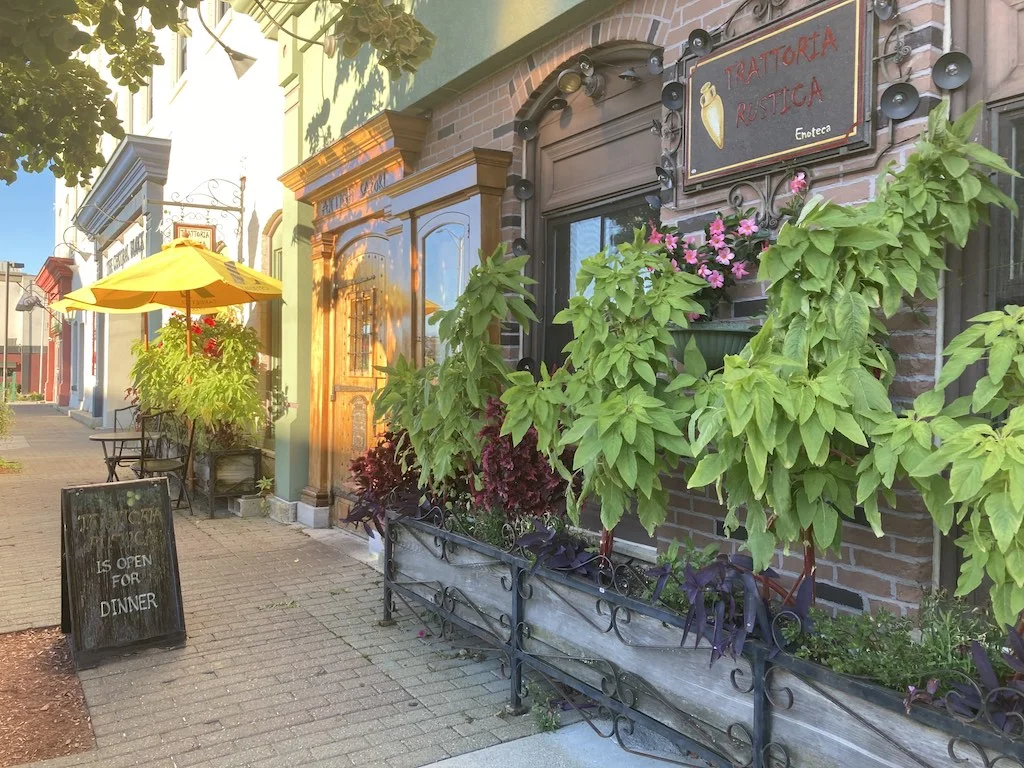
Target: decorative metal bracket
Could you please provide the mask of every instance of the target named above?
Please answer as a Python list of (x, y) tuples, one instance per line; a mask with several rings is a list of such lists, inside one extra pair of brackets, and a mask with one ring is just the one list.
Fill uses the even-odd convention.
[[(729, 17), (721, 28), (721, 42), (729, 41), (757, 27), (770, 23), (777, 17), (783, 14), (790, 0), (744, 0)], [(748, 9), (754, 21), (749, 28), (738, 28), (734, 25)]]
[[(234, 224), (233, 231), (237, 241), (239, 261), (244, 258), (243, 225), (246, 179), (243, 175), (237, 183), (226, 179), (209, 179), (199, 184), (188, 193), (184, 195), (173, 193), (170, 200), (149, 200), (151, 204), (164, 206), (165, 211), (158, 228), (166, 241), (170, 241), (173, 223), (216, 224), (220, 221)], [(175, 216), (174, 208), (178, 209)]]
[[(893, 27), (885, 37), (882, 47), (882, 53), (874, 58), (875, 62), (882, 62), (887, 81), (905, 81), (909, 80), (911, 73), (908, 63), (912, 55), (912, 48), (906, 40), (906, 35), (912, 31), (911, 25), (901, 19), (894, 21)], [(892, 69), (895, 64), (895, 73)]]
[[(791, 193), (787, 184), (798, 174), (803, 174), (803, 178), (809, 186), (811, 182), (811, 173), (804, 165), (766, 174), (758, 187), (756, 181), (742, 180), (735, 183), (729, 188), (728, 199), (730, 205), (740, 211), (753, 207), (759, 209), (756, 218), (759, 227), (773, 231), (779, 228), (785, 215), (779, 206), (782, 199)], [(748, 196), (744, 194), (745, 190), (753, 194), (754, 200), (748, 200)]]

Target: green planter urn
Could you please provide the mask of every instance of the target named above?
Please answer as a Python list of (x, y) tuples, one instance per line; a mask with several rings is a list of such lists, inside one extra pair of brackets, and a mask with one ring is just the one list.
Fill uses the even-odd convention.
[(682, 360), (684, 351), (691, 338), (695, 340), (697, 348), (703, 356), (709, 370), (720, 368), (724, 365), (724, 356), (738, 354), (752, 337), (760, 330), (760, 326), (752, 326), (736, 321), (709, 321), (693, 323), (689, 328), (670, 328), (675, 341), (675, 348), (677, 359)]

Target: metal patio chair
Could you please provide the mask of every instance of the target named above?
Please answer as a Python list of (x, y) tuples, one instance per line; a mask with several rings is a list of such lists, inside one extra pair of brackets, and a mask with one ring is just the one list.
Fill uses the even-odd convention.
[(167, 411), (153, 414), (144, 414), (139, 417), (142, 439), (141, 444), (143, 449), (140, 457), (132, 466), (133, 472), (140, 478), (163, 476), (176, 480), (179, 488), (175, 508), (180, 509), (183, 496), (187, 503), (190, 514), (194, 514), (191, 498), (187, 486), (187, 469), (194, 439), (194, 428), (190, 426), (185, 418)]

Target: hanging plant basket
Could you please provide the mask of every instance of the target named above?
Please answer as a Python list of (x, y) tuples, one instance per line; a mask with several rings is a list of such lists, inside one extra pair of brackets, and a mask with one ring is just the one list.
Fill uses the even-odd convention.
[(692, 337), (695, 341), (698, 349), (704, 358), (709, 370), (723, 367), (725, 356), (737, 354), (744, 348), (749, 340), (760, 330), (760, 326), (750, 326), (735, 322), (717, 321), (695, 322), (688, 328), (674, 328), (670, 329), (675, 341), (677, 359), (682, 360), (684, 350)]

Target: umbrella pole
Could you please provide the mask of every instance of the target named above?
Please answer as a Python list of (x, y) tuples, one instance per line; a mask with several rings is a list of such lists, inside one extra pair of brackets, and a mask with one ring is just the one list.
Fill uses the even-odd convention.
[(142, 315), (142, 332), (145, 350), (149, 351), (149, 334), (148, 313), (143, 312)]
[[(191, 357), (192, 353), (191, 302), (191, 291), (185, 290), (186, 334), (186, 351), (187, 357)], [(191, 492), (195, 490), (193, 459), (193, 441), (189, 441), (189, 449), (186, 458), (186, 481)], [(195, 422), (189, 419), (189, 427), (190, 431), (194, 431), (195, 427)], [(210, 515), (213, 516), (212, 503), (211, 505)]]
[(191, 313), (191, 291), (185, 291), (185, 307), (186, 321), (188, 328), (186, 335), (186, 350), (187, 356), (191, 356), (192, 350)]

